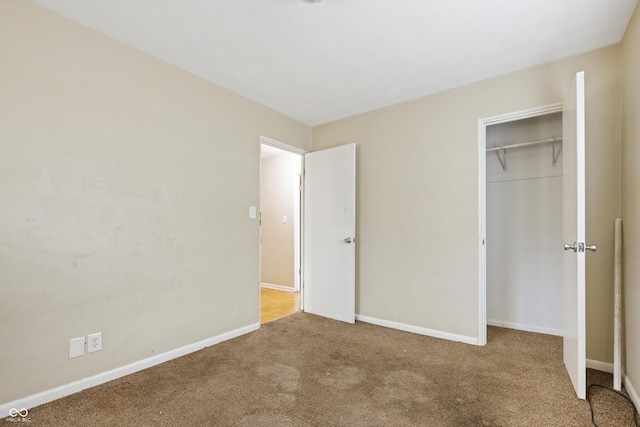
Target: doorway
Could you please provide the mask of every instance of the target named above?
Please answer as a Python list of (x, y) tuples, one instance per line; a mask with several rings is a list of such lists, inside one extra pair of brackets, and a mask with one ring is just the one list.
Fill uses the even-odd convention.
[(479, 231), (479, 345), (487, 345), (487, 324), (562, 336), (563, 306), (562, 234), (562, 103), (548, 106), (479, 120)]
[[(478, 345), (487, 345), (487, 247), (490, 242), (487, 241), (487, 151), (496, 151), (503, 154), (499, 159), (504, 172), (508, 166), (508, 158), (506, 149), (520, 147), (532, 144), (523, 143), (487, 148), (487, 128), (493, 125), (562, 112), (562, 149), (563, 154), (562, 195), (562, 221), (563, 245), (558, 249), (563, 249), (563, 334), (563, 360), (577, 395), (580, 399), (586, 399), (586, 319), (585, 302), (586, 272), (585, 251), (596, 251), (596, 245), (585, 243), (586, 227), (585, 184), (586, 180), (585, 151), (586, 143), (585, 72), (576, 73), (564, 103), (479, 120), (478, 166), (479, 222), (479, 244), (478, 337)], [(557, 138), (546, 138), (552, 145), (552, 163), (557, 163)], [(528, 242), (520, 239), (519, 244), (526, 248)]]
[[(310, 313), (350, 323), (355, 323), (355, 308), (356, 184), (356, 143), (350, 143), (309, 153), (265, 137), (260, 137), (261, 151), (265, 152), (265, 157), (275, 157), (286, 154), (295, 154), (294, 159), (301, 169), (276, 168), (277, 172), (295, 176), (292, 185), (288, 178), (284, 177), (285, 199), (288, 187), (294, 201), (294, 222), (293, 288), (284, 282), (274, 283), (267, 277), (268, 223), (269, 215), (274, 219), (274, 228), (280, 229), (289, 222), (289, 215), (280, 211), (268, 214), (268, 201), (263, 198), (269, 191), (266, 173), (269, 166), (261, 161), (261, 228), (260, 244), (261, 252), (261, 287), (288, 292), (299, 292), (298, 308)], [(276, 260), (290, 261), (289, 255), (280, 253)], [(302, 181), (298, 171), (302, 171)]]
[(296, 312), (300, 309), (301, 279), (301, 212), (303, 155), (294, 148), (267, 138), (261, 137), (260, 154), (260, 229), (261, 245), (260, 258), (261, 306), (261, 324)]
[(486, 126), (487, 155), (486, 162), (486, 241), (487, 271), (486, 294), (487, 325), (502, 327), (559, 336), (563, 336), (563, 293), (562, 208), (563, 182), (562, 159), (562, 113), (558, 112)]

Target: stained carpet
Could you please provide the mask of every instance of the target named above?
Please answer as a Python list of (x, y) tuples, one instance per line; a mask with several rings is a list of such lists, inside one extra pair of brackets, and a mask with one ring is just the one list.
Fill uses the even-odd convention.
[[(257, 331), (157, 366), (32, 409), (29, 414), (32, 425), (65, 426), (322, 426), (591, 426), (591, 417), (588, 402), (576, 398), (562, 361), (562, 342), (558, 337), (490, 327), (487, 346), (479, 347), (402, 332), (363, 323), (349, 325), (301, 312), (264, 325)], [(633, 413), (628, 404), (603, 391), (594, 391), (593, 402), (599, 426), (633, 426)], [(590, 370), (589, 382), (610, 383), (610, 375)]]

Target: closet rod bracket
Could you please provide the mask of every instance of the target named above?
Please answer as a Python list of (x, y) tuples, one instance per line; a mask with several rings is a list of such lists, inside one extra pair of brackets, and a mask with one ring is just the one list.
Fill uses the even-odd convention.
[[(495, 150), (496, 154), (504, 172), (508, 171), (507, 170), (507, 163), (506, 165), (507, 159), (507, 151), (504, 145), (500, 145), (500, 150)], [(502, 151), (502, 155), (501, 157), (500, 151)]]
[(557, 161), (562, 150), (562, 144), (560, 144), (556, 153), (556, 146), (557, 138), (553, 136), (553, 140), (551, 141), (552, 149), (552, 166), (555, 167), (557, 163)]

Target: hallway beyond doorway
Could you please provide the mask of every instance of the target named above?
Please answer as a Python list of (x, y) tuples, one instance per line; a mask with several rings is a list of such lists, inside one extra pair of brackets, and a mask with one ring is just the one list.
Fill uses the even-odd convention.
[(299, 312), (299, 292), (292, 292), (282, 291), (261, 287), (261, 316), (260, 323), (262, 324)]

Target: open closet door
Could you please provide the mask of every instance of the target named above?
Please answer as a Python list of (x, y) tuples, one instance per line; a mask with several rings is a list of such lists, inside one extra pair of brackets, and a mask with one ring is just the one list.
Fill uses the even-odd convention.
[[(563, 110), (563, 222), (564, 254), (563, 265), (564, 313), (563, 359), (578, 397), (582, 399), (586, 398), (586, 348), (585, 315), (585, 157), (585, 106), (584, 71), (576, 75)], [(594, 245), (588, 249), (596, 250)]]
[(355, 323), (355, 143), (305, 154), (304, 215), (304, 251), (303, 284), (304, 288), (303, 311), (350, 323)]

